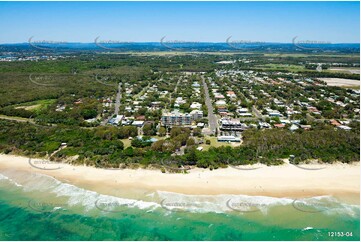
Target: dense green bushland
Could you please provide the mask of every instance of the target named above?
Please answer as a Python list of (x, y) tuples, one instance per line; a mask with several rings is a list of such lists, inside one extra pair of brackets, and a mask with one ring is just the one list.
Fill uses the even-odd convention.
[[(359, 161), (360, 137), (355, 123), (354, 131), (348, 131), (336, 130), (328, 126), (320, 125), (316, 129), (307, 131), (291, 132), (287, 130), (249, 130), (244, 133), (244, 144), (236, 148), (223, 146), (218, 148), (212, 147), (207, 151), (197, 151), (194, 142), (189, 141), (189, 130), (177, 128), (171, 132), (171, 136), (167, 139), (158, 141), (149, 146), (139, 142), (132, 142), (138, 147), (130, 147), (123, 149), (124, 145), (120, 139), (137, 136), (136, 128), (128, 126), (118, 127), (76, 128), (71, 126), (57, 127), (42, 126), (10, 121), (0, 120), (0, 151), (6, 153), (16, 153), (41, 156), (49, 155), (58, 149), (62, 143), (67, 143), (67, 147), (56, 153), (53, 159), (63, 159), (76, 155), (80, 156), (73, 163), (109, 167), (131, 166), (135, 164), (146, 166), (151, 164), (164, 166), (175, 169), (184, 166), (195, 166), (212, 169), (229, 165), (242, 165), (260, 162), (269, 165), (281, 164), (280, 159), (287, 158), (291, 155), (295, 155), (295, 161), (300, 162), (315, 158), (322, 162), (331, 163), (337, 161), (346, 162)], [(185, 155), (171, 156), (174, 150), (186, 144)]]

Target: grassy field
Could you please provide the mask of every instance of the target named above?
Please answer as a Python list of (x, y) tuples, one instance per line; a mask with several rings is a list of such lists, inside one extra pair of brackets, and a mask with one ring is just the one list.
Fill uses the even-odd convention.
[(205, 140), (210, 140), (211, 142), (211, 144), (209, 145), (205, 144), (205, 143), (198, 146), (203, 147), (203, 150), (206, 151), (211, 147), (215, 147), (228, 146), (235, 147), (240, 145), (242, 143), (235, 143), (219, 142), (217, 141), (217, 137), (212, 137), (208, 136), (203, 139)]
[(26, 110), (38, 112), (39, 111), (45, 109), (50, 105), (51, 105), (56, 102), (56, 99), (45, 99), (43, 100), (39, 100), (30, 102), (20, 103), (13, 106), (15, 108), (24, 109)]
[(0, 119), (12, 120), (14, 121), (23, 122), (27, 122), (34, 123), (34, 121), (30, 119), (27, 118), (17, 117), (12, 116), (0, 115)]
[(274, 70), (280, 70), (293, 71), (293, 72), (306, 70), (304, 66), (295, 65), (281, 64), (264, 64), (266, 65), (261, 65), (255, 66), (263, 69)]
[[(199, 145), (199, 147), (203, 147), (203, 150), (206, 151), (211, 147), (232, 146), (231, 147), (239, 146), (241, 144), (239, 143), (232, 143), (222, 142), (218, 142), (216, 137), (212, 137), (208, 136), (203, 139), (205, 140), (210, 140), (211, 142), (210, 146), (204, 143), (204, 144)], [(124, 144), (124, 149), (131, 147), (131, 140), (129, 139), (121, 139), (121, 140)], [(152, 136), (150, 137), (155, 138), (159, 140), (165, 139), (167, 137)]]
[(306, 54), (294, 53), (281, 53), (283, 54), (275, 53), (265, 53), (264, 56), (269, 57), (306, 57), (314, 56), (319, 57), (354, 57), (358, 57), (359, 59), (359, 54), (334, 54), (326, 53), (316, 54), (314, 53), (310, 54), (304, 53)]
[(125, 149), (131, 146), (131, 139), (130, 141), (127, 137), (127, 139), (121, 139), (121, 141), (122, 141), (124, 145), (124, 149)]
[(360, 68), (355, 68), (351, 67), (351, 68), (346, 67), (342, 67), (338, 68), (332, 67), (334, 68), (330, 68), (328, 69), (323, 71), (332, 72), (337, 72), (346, 73), (359, 74), (360, 72)]
[[(199, 54), (216, 55), (225, 55), (229, 56), (243, 54), (259, 54), (259, 53), (243, 51), (217, 51), (211, 52), (213, 51), (208, 52), (204, 51), (152, 51), (148, 52), (125, 52), (113, 53), (113, 52), (110, 54), (123, 54), (137, 56), (173, 56), (178, 55), (176, 56), (189, 55)], [(106, 54), (108, 53), (103, 53)]]

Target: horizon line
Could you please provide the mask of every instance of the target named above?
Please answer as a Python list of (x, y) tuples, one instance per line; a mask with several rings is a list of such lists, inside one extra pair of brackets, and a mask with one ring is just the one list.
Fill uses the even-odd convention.
[[(111, 43), (99, 42), (68, 42), (64, 41), (57, 43), (53, 41), (55, 43), (48, 43), (44, 41), (43, 43), (34, 41), (33, 43), (38, 44), (49, 45), (56, 45), (77, 44), (103, 44), (108, 45), (113, 44), (111, 45), (122, 44), (128, 44), (149, 43), (156, 43), (163, 44), (161, 43), (172, 44), (208, 44), (206, 43), (213, 44), (246, 44), (250, 45), (265, 44), (295, 44), (295, 42), (267, 42), (263, 41), (245, 42), (243, 43), (235, 41), (233, 42), (227, 42), (205, 41), (196, 41), (172, 42), (150, 41), (127, 41), (116, 43), (117, 42)], [(331, 43), (333, 42), (317, 43), (310, 43), (296, 42), (297, 44), (314, 45), (323, 45), (344, 44), (359, 44), (359, 46), (361, 42), (339, 42)], [(9, 45), (24, 44), (28, 44), (32, 43), (32, 42), (19, 42), (11, 43), (8, 42), (4, 43), (0, 43), (0, 45)]]

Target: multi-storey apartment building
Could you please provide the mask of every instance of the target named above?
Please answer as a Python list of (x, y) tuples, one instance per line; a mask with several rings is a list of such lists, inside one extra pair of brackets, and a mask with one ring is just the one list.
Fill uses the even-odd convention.
[(179, 110), (175, 110), (171, 112), (166, 112), (162, 114), (161, 121), (162, 125), (165, 126), (187, 125), (191, 125), (192, 121), (197, 120), (203, 118), (203, 112), (199, 110), (194, 110), (190, 113), (180, 113)]

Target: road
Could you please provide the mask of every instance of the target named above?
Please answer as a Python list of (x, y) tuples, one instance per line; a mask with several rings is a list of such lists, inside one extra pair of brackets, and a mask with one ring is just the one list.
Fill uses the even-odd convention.
[(218, 127), (217, 118), (213, 111), (213, 108), (211, 100), (209, 94), (208, 87), (205, 81), (203, 76), (202, 75), (203, 90), (204, 88), (205, 96), (205, 103), (207, 107), (208, 111), (208, 120), (210, 129), (213, 134), (217, 133), (215, 132), (216, 130), (218, 134)]
[[(177, 93), (177, 89), (181, 79), (179, 78), (176, 84), (173, 94), (176, 94)], [(172, 101), (172, 93), (169, 93), (169, 103), (166, 105), (170, 105), (168, 107), (170, 110), (170, 108)]]
[(259, 110), (256, 110), (258, 109), (254, 106), (252, 106), (252, 111), (255, 115), (257, 118), (262, 119), (263, 119), (263, 117)]
[(135, 101), (142, 95), (147, 91), (145, 90), (148, 90), (150, 86), (150, 83), (145, 87), (138, 93), (131, 98)]
[(57, 124), (51, 123), (47, 123), (48, 125), (44, 125), (38, 124), (36, 123), (34, 118), (30, 117), (31, 118), (25, 118), (13, 116), (0, 115), (0, 119), (11, 120), (11, 121), (22, 122), (28, 122), (37, 126), (44, 127), (48, 127), (49, 124), (52, 126), (57, 126)]
[(119, 115), (120, 101), (122, 97), (121, 92), (122, 87), (122, 83), (120, 82), (118, 85), (118, 89), (117, 93), (116, 98), (114, 109), (114, 114), (109, 116), (108, 118), (104, 119), (101, 123), (102, 126), (106, 125), (109, 121), (114, 115)]
[(121, 91), (122, 87), (121, 83), (122, 85), (121, 81), (118, 85), (118, 90), (116, 98), (115, 106), (114, 115), (119, 115), (120, 102), (121, 98)]
[(34, 120), (29, 118), (25, 118), (12, 116), (0, 115), (0, 119), (4, 119), (9, 120), (20, 122), (28, 122), (34, 124), (35, 124)]

